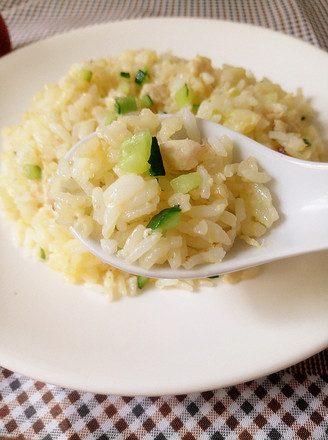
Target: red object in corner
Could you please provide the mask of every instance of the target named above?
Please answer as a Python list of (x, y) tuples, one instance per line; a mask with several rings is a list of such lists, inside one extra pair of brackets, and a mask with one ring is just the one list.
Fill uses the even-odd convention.
[(11, 43), (9, 34), (5, 23), (0, 13), (0, 57), (10, 52), (11, 50)]

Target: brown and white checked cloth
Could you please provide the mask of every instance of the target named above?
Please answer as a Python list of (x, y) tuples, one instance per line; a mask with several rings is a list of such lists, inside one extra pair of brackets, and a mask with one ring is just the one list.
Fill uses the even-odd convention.
[[(0, 369), (0, 439), (39, 439), (46, 440), (59, 439), (82, 440), (130, 439), (182, 440), (205, 439), (277, 440), (292, 439), (328, 439), (328, 350), (319, 354), (291, 368), (254, 381), (218, 390), (186, 395), (154, 397), (128, 397), (97, 395), (70, 390), (39, 382), (5, 369)], [(173, 16), (187, 16), (222, 19), (255, 24), (289, 34), (302, 39), (324, 50), (328, 50), (328, 1), (320, 0), (132, 0), (0, 0), (0, 12), (8, 28), (13, 50), (38, 40), (73, 29), (93, 24), (142, 17)], [(4, 25), (0, 20), (0, 56), (10, 48)]]
[(253, 24), (269, 28), (295, 36), (324, 49), (328, 50), (328, 7), (327, 0), (94, 0), (55, 0), (0, 0), (0, 12), (5, 20), (10, 32), (13, 48), (17, 48), (38, 40), (73, 29), (99, 23), (136, 18), (153, 17), (181, 17), (185, 16), (222, 19)]

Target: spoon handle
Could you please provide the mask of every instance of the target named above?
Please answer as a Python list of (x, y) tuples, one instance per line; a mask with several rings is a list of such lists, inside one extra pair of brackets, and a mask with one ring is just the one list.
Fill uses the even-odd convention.
[(279, 195), (279, 199), (274, 201), (281, 218), (275, 227), (281, 236), (276, 238), (283, 241), (282, 246), (286, 247), (286, 252), (300, 253), (328, 248), (328, 164), (324, 163), (319, 163), (307, 162), (295, 159), (290, 159), (287, 161), (281, 161), (279, 181), (273, 182), (272, 192)]

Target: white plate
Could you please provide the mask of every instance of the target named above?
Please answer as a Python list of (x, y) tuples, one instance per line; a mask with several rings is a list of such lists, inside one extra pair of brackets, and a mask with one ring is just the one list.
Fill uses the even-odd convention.
[[(155, 395), (201, 391), (243, 382), (278, 370), (295, 363), (325, 348), (328, 344), (328, 290), (327, 251), (267, 265), (258, 278), (232, 286), (218, 282), (218, 287), (195, 293), (180, 291), (150, 291), (134, 299), (127, 299), (107, 304), (102, 297), (81, 287), (64, 284), (60, 275), (47, 269), (45, 265), (24, 259), (22, 250), (14, 247), (10, 239), (8, 225), (1, 221), (0, 276), (0, 365), (40, 380), (66, 387), (93, 392), (126, 395)], [(172, 49), (176, 55), (189, 58), (198, 53), (211, 57), (216, 66), (226, 63), (248, 67), (260, 78), (265, 75), (292, 92), (300, 85), (320, 114), (321, 122), (328, 121), (328, 57), (326, 53), (296, 39), (256, 27), (221, 21), (193, 19), (150, 19), (107, 24), (76, 31), (28, 46), (1, 59), (0, 101), (1, 105), (0, 126), (17, 122), (33, 95), (46, 83), (57, 81), (75, 61), (116, 54), (127, 48), (151, 47), (161, 52)]]

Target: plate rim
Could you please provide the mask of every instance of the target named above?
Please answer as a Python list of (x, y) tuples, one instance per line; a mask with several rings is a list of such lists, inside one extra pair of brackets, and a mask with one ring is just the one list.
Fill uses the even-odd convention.
[[(41, 44), (45, 44), (49, 41), (68, 38), (72, 34), (87, 30), (92, 31), (100, 26), (105, 27), (116, 25), (120, 25), (123, 23), (131, 24), (131, 22), (149, 21), (156, 22), (163, 21), (167, 22), (180, 21), (215, 22), (223, 23), (226, 25), (233, 24), (233, 26), (249, 27), (259, 29), (264, 32), (272, 34), (276, 34), (292, 40), (298, 44), (305, 44), (313, 50), (317, 50), (322, 54), (328, 55), (323, 49), (317, 47), (312, 44), (294, 36), (282, 33), (279, 31), (262, 27), (257, 25), (246, 23), (242, 23), (225, 20), (220, 20), (213, 18), (191, 17), (158, 17), (148, 18), (150, 17), (139, 18), (89, 25), (70, 30), (32, 43), (15, 50), (2, 58), (5, 61), (8, 57), (19, 56), (17, 54), (35, 47)], [(295, 356), (291, 359), (289, 359), (284, 362), (278, 362), (273, 368), (252, 377), (253, 379), (269, 374), (282, 368), (286, 368), (311, 356), (319, 352), (328, 345), (328, 333), (327, 335), (327, 342), (321, 342), (316, 347), (311, 350), (304, 350), (301, 355)], [(187, 392), (197, 392), (205, 389), (201, 384), (188, 391), (184, 390), (178, 390), (175, 386), (176, 392), (173, 388), (167, 393), (160, 392), (161, 395), (168, 394), (179, 394)], [(25, 375), (24, 371), (18, 368), (11, 368), (15, 365), (8, 364), (3, 366)], [(236, 382), (232, 381), (228, 383), (220, 384), (214, 388), (241, 383), (239, 378)], [(132, 395), (126, 391), (123, 393), (112, 393), (108, 388), (105, 392), (108, 394)], [(99, 392), (104, 392), (100, 390), (96, 391), (82, 388), (74, 388), (82, 391)], [(147, 395), (158, 395), (158, 392), (148, 390)], [(46, 382), (53, 383), (57, 382), (57, 386), (64, 386), (56, 381), (46, 380)], [(135, 390), (133, 395), (146, 395)], [(251, 376), (247, 376), (243, 381), (251, 380)], [(29, 377), (33, 377), (38, 380), (36, 376), (28, 374)], [(65, 386), (69, 388), (68, 382)], [(43, 375), (46, 379), (47, 374)], [(0, 58), (0, 66), (2, 62)]]

